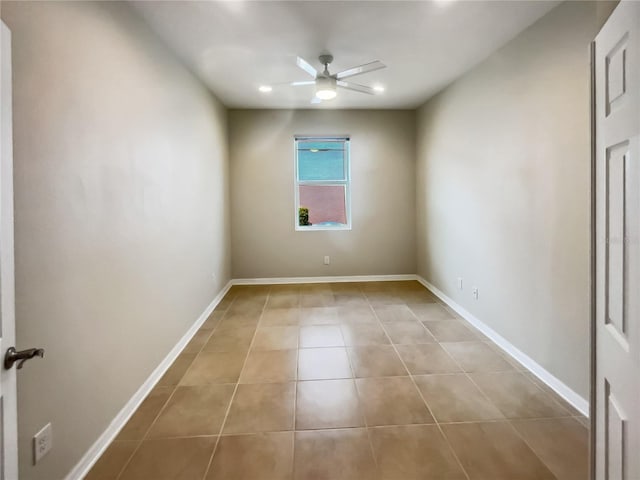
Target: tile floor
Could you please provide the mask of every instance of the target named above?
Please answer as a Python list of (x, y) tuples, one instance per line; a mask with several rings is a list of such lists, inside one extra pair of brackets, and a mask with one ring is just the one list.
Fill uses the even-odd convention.
[(498, 480), (587, 479), (588, 431), (583, 417), (416, 282), (377, 282), (233, 287), (90, 472), (86, 479), (285, 480), (352, 480), (469, 479)]

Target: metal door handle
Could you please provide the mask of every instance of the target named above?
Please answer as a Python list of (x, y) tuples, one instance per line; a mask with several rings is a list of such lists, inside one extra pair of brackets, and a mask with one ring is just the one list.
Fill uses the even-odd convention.
[(21, 369), (26, 361), (35, 357), (38, 356), (42, 358), (44, 357), (44, 349), (40, 348), (33, 348), (20, 351), (16, 351), (15, 347), (10, 347), (7, 351), (4, 360), (4, 365), (5, 369), (10, 369), (15, 362), (19, 362), (16, 369)]

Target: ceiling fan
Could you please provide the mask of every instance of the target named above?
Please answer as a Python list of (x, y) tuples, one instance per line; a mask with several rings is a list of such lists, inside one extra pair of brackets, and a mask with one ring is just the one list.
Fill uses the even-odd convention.
[(329, 73), (329, 66), (333, 60), (333, 56), (329, 54), (324, 54), (319, 56), (319, 61), (324, 67), (323, 71), (319, 72), (308, 62), (301, 57), (297, 57), (296, 63), (298, 67), (314, 78), (314, 80), (308, 81), (300, 81), (288, 83), (288, 85), (295, 86), (316, 85), (316, 91), (315, 96), (310, 103), (319, 103), (323, 100), (330, 100), (336, 97), (338, 87), (366, 94), (375, 94), (382, 91), (381, 87), (374, 88), (350, 82), (344, 80), (348, 78), (381, 69), (387, 67), (383, 63), (377, 60), (369, 63), (347, 69), (335, 74)]

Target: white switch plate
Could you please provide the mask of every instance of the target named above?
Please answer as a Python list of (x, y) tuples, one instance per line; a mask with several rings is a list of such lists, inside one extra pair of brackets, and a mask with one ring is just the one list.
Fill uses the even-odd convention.
[(479, 294), (478, 287), (473, 287), (472, 292), (474, 299), (478, 300), (479, 296)]
[(324, 256), (324, 265), (329, 265), (330, 263), (330, 256)]
[(458, 277), (457, 280), (458, 289), (461, 290), (463, 289), (463, 281), (462, 277)]
[(52, 428), (51, 423), (49, 423), (39, 431), (33, 438), (34, 461), (34, 465), (38, 463), (52, 448)]

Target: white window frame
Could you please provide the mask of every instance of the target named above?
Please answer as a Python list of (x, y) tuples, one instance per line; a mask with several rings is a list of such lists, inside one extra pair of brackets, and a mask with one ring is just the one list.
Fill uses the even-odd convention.
[[(350, 139), (350, 135), (324, 135), (320, 136), (304, 135), (294, 135), (294, 186), (295, 196), (294, 225), (296, 231), (307, 231), (348, 230), (352, 230), (351, 209), (351, 162)], [(345, 158), (344, 164), (345, 172), (345, 180), (339, 181), (300, 181), (298, 173), (298, 141), (315, 141), (338, 142), (344, 142)], [(347, 224), (338, 226), (321, 225), (299, 226), (299, 209), (300, 205), (299, 192), (300, 185), (334, 186), (345, 186), (345, 211)]]

